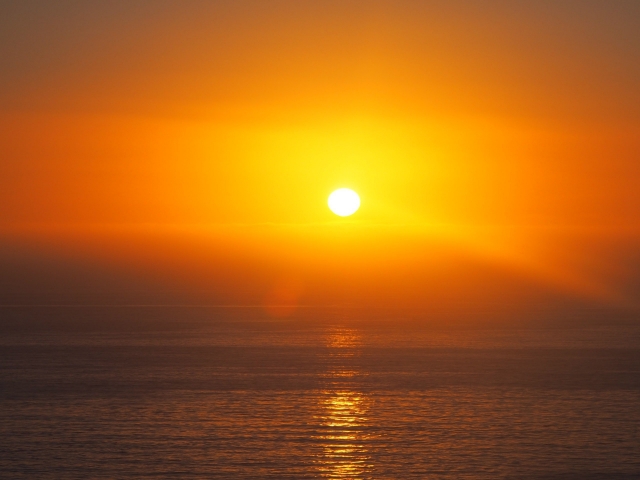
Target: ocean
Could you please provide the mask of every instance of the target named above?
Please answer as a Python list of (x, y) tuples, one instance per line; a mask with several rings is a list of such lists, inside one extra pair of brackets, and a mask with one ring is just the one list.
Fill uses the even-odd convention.
[(166, 478), (291, 479), (320, 478), (341, 479), (640, 479), (640, 327), (635, 323), (534, 322), (506, 324), (443, 325), (387, 314), (368, 322), (366, 316), (355, 319), (345, 310), (318, 310), (279, 320), (266, 318), (259, 312), (247, 308), (175, 307), (44, 306), (1, 308), (0, 363), (0, 478), (13, 479)]

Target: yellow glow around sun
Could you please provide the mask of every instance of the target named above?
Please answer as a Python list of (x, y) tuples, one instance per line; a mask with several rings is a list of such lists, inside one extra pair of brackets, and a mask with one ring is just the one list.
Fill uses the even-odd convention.
[(356, 192), (347, 188), (341, 188), (331, 193), (328, 199), (328, 205), (331, 211), (337, 215), (342, 216), (350, 216), (358, 210), (360, 206), (360, 198)]

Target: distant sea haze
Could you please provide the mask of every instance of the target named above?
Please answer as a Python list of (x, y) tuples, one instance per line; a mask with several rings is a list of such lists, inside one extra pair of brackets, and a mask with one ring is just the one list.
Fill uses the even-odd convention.
[[(640, 477), (640, 328), (633, 323), (541, 326), (430, 326), (391, 317), (369, 323), (352, 319), (349, 312), (318, 310), (282, 321), (240, 308), (231, 320), (215, 308), (176, 307), (164, 312), (165, 320), (157, 324), (158, 308), (85, 308), (84, 316), (94, 316), (104, 326), (87, 329), (67, 322), (63, 308), (2, 308), (5, 328), (0, 336), (0, 478), (291, 478), (411, 478), (634, 479)], [(116, 317), (127, 315), (126, 325)]]

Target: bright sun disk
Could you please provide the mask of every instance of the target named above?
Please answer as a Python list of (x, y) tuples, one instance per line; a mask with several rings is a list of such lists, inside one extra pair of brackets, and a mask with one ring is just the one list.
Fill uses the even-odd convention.
[(337, 215), (342, 216), (350, 216), (358, 210), (360, 205), (360, 198), (356, 192), (347, 188), (341, 188), (331, 193), (328, 199), (328, 205), (331, 211)]

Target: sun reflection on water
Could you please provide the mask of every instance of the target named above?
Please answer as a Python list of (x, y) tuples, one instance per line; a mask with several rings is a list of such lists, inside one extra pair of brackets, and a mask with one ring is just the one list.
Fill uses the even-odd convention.
[(319, 473), (324, 478), (340, 479), (353, 478), (364, 478), (372, 469), (371, 457), (367, 447), (368, 436), (367, 432), (370, 398), (364, 393), (350, 387), (349, 383), (360, 373), (339, 361), (358, 356), (359, 336), (354, 330), (338, 330), (331, 332), (327, 339), (327, 344), (330, 348), (329, 360), (333, 367), (324, 375), (328, 382), (327, 389), (322, 392), (320, 403), (320, 413), (317, 419), (320, 424), (320, 434), (318, 438), (321, 442), (322, 450), (317, 461)]
[(327, 396), (323, 402), (323, 414), (320, 418), (323, 433), (319, 438), (322, 443), (322, 454), (318, 461), (318, 465), (321, 475), (325, 478), (360, 478), (372, 468), (371, 459), (365, 443), (367, 436), (365, 430), (368, 422), (367, 413), (367, 398), (360, 393), (349, 391), (324, 392)]

